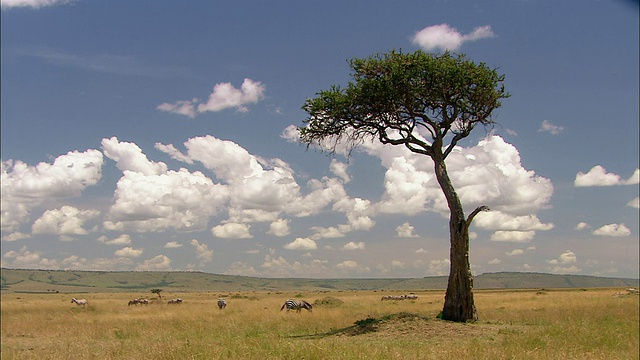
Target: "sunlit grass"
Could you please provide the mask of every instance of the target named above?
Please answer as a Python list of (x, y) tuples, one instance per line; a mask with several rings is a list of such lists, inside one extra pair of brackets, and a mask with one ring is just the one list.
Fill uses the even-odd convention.
[[(2, 294), (2, 359), (302, 359), (440, 359), (444, 358), (481, 359), (638, 359), (638, 296), (611, 297), (616, 290), (591, 290), (585, 291), (479, 291), (474, 294), (481, 321), (471, 324), (454, 324), (434, 319), (442, 307), (442, 292), (423, 292), (417, 301), (380, 301), (381, 293), (357, 292), (307, 293), (302, 296), (310, 302), (330, 296), (343, 302), (332, 306), (314, 306), (313, 312), (287, 313), (278, 309), (289, 295), (254, 293), (227, 299), (230, 306), (220, 311), (216, 305), (217, 294), (179, 294), (186, 302), (180, 305), (167, 305), (165, 301), (145, 306), (127, 306), (127, 302), (139, 294), (85, 294), (90, 303), (86, 309), (70, 303), (71, 296), (62, 294)], [(358, 336), (338, 335), (335, 331), (353, 326), (356, 321), (369, 318), (378, 319), (399, 312), (415, 313), (428, 318), (425, 324), (392, 323), (393, 328)]]

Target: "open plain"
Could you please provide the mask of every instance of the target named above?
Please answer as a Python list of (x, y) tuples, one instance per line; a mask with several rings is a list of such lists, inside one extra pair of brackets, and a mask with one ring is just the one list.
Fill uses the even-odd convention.
[[(148, 305), (127, 306), (130, 300), (141, 297), (152, 298), (156, 295), (148, 292), (124, 293), (89, 293), (81, 294), (43, 293), (37, 294), (3, 293), (1, 307), (1, 359), (330, 359), (638, 359), (639, 325), (638, 295), (628, 293), (622, 288), (587, 289), (477, 290), (475, 297), (480, 319), (477, 323), (452, 323), (436, 319), (443, 303), (443, 290), (415, 291), (419, 299), (380, 301), (383, 295), (401, 295), (398, 291), (227, 292), (164, 293)], [(287, 298), (308, 300), (314, 306), (312, 312), (279, 311)], [(84, 307), (71, 303), (71, 297), (86, 298), (89, 304)], [(224, 297), (228, 303), (227, 309), (218, 310), (217, 297)], [(167, 300), (178, 297), (184, 300), (182, 304), (168, 305)]]

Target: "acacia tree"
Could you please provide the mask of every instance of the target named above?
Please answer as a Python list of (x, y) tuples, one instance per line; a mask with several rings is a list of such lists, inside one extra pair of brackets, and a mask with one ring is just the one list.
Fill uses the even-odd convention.
[(162, 298), (162, 297), (160, 293), (164, 290), (157, 288), (153, 288), (155, 289), (151, 289), (150, 292), (156, 294), (161, 300)]
[(421, 52), (407, 53), (393, 52), (349, 60), (353, 79), (344, 90), (339, 85), (318, 93), (315, 98), (307, 99), (303, 107), (308, 114), (303, 126), (298, 128), (301, 141), (309, 146), (316, 144), (326, 151), (333, 153), (341, 146), (348, 146), (349, 152), (363, 141), (369, 139), (377, 140), (383, 144), (400, 145), (415, 153), (424, 155), (432, 159), (438, 183), (444, 194), (450, 211), (450, 269), (442, 319), (461, 322), (478, 320), (472, 292), (473, 282), (469, 260), (469, 228), (472, 221), (479, 212), (489, 209), (485, 206), (478, 207), (466, 217), (459, 197), (448, 175), (445, 161), (459, 141), (467, 137), (478, 124), (485, 126), (493, 124), (492, 111), (501, 106), (501, 99), (508, 97), (503, 85), (504, 76), (483, 63), (477, 64), (460, 55), (448, 53), (436, 55)]

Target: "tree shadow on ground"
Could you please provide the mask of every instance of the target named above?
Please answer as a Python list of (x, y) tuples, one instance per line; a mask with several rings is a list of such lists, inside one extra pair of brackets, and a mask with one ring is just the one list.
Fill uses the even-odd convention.
[(311, 339), (325, 338), (331, 336), (353, 336), (379, 332), (381, 331), (386, 332), (390, 329), (397, 328), (403, 328), (403, 325), (407, 323), (416, 323), (426, 325), (429, 319), (425, 316), (406, 312), (400, 312), (377, 318), (369, 317), (354, 322), (354, 325), (339, 329), (333, 329), (327, 332), (315, 334), (288, 336), (288, 338)]

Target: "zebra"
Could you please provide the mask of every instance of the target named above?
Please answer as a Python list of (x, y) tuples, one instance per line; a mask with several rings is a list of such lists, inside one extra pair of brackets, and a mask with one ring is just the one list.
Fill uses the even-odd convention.
[(172, 299), (168, 301), (168, 304), (180, 304), (184, 301), (180, 298), (175, 298), (177, 299)]
[(217, 303), (218, 306), (221, 311), (224, 308), (226, 308), (227, 304), (226, 300), (222, 298), (218, 298)]
[(79, 306), (83, 306), (83, 307), (87, 305), (88, 303), (89, 302), (85, 299), (80, 299), (72, 298), (71, 303), (75, 303)]
[(310, 313), (312, 310), (312, 305), (306, 301), (304, 300), (298, 300), (288, 299), (282, 306), (280, 310), (281, 311), (285, 308), (286, 308), (288, 313), (291, 310), (296, 310), (297, 313), (300, 313), (303, 308), (309, 311)]

